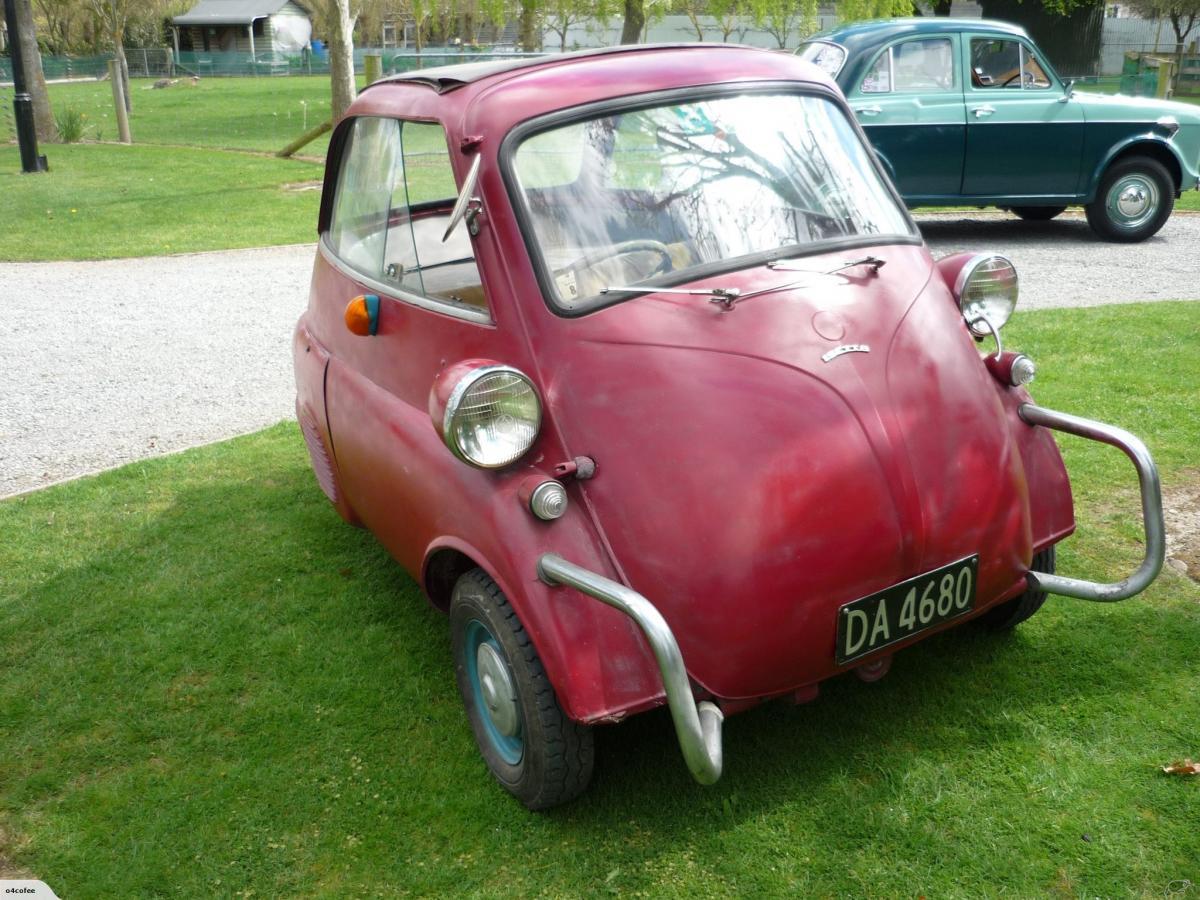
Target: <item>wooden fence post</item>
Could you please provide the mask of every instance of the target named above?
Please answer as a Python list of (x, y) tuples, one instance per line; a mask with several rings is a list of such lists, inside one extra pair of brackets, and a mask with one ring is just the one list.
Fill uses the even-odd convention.
[(119, 140), (123, 143), (130, 144), (132, 141), (124, 93), (122, 75), (119, 62), (115, 58), (108, 61), (108, 73), (112, 86), (119, 136)]
[(364, 54), (364, 69), (365, 83), (368, 85), (378, 80), (382, 77), (382, 58), (380, 54)]

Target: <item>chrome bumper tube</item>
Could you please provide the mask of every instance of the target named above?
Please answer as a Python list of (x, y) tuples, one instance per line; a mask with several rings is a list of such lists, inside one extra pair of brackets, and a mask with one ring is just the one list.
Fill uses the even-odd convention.
[(708, 701), (695, 702), (681, 652), (670, 628), (656, 607), (639, 593), (619, 583), (592, 572), (553, 554), (544, 554), (538, 561), (538, 578), (550, 585), (566, 585), (619, 610), (631, 618), (643, 633), (652, 650), (661, 674), (669, 707), (686, 764), (697, 781), (705, 785), (713, 784), (720, 778), (723, 766), (722, 733), (723, 714), (716, 705)]
[(1031, 589), (1093, 601), (1108, 602), (1124, 600), (1144, 590), (1159, 575), (1165, 559), (1165, 529), (1158, 471), (1149, 451), (1140, 439), (1121, 428), (1026, 403), (1021, 405), (1018, 412), (1023, 421), (1031, 425), (1039, 425), (1111, 445), (1123, 451), (1133, 463), (1139, 478), (1145, 539), (1145, 556), (1137, 570), (1127, 578), (1116, 583), (1104, 584), (1031, 571), (1026, 576)]

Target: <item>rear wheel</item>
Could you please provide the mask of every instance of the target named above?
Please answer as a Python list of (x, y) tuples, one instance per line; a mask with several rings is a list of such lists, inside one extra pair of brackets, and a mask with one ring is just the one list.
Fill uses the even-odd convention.
[(1010, 208), (1013, 214), (1026, 221), (1050, 221), (1065, 211), (1065, 206), (1054, 207), (1050, 206), (1020, 206)]
[(1097, 234), (1108, 240), (1119, 242), (1136, 242), (1144, 240), (1156, 233), (1165, 223), (1173, 208), (1175, 190), (1174, 179), (1162, 164), (1150, 158), (1137, 156), (1121, 160), (1109, 167), (1101, 181), (1094, 201), (1085, 207), (1089, 224)]
[(585, 791), (593, 770), (594, 747), (591, 729), (570, 720), (563, 712), (530, 638), (497, 584), (478, 567), (461, 576), (453, 589), (450, 611), (453, 651), (458, 685), (478, 747), (493, 776), (529, 809), (544, 809), (570, 801)]
[[(981, 626), (990, 631), (1000, 632), (1011, 630), (1034, 615), (1042, 606), (1047, 596), (1046, 591), (1028, 590), (1019, 596), (994, 607), (975, 620)], [(1052, 545), (1034, 555), (1030, 568), (1032, 571), (1050, 574), (1055, 573), (1055, 547)]]

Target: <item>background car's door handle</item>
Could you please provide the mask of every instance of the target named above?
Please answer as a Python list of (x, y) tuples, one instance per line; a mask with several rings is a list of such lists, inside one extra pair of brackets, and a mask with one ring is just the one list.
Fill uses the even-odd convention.
[(995, 108), (989, 105), (985, 105), (973, 109), (973, 115), (977, 118), (981, 118), (993, 115), (995, 112)]
[(857, 114), (865, 116), (874, 116), (878, 115), (882, 112), (882, 108), (876, 104), (872, 106), (859, 107), (854, 110)]

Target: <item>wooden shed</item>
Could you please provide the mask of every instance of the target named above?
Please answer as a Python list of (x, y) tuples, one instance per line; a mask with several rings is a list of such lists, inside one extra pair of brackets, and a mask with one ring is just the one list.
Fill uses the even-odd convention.
[(255, 59), (296, 52), (309, 44), (312, 28), (310, 12), (294, 0), (201, 0), (191, 10), (172, 19), (177, 59), (181, 49), (198, 53), (247, 53)]

